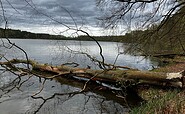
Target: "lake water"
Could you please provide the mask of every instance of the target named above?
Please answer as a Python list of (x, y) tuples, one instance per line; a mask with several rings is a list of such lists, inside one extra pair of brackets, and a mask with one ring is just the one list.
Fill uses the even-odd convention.
[[(79, 67), (85, 67), (90, 66), (94, 69), (99, 69), (98, 65), (90, 60), (87, 56), (79, 53), (87, 53), (93, 57), (95, 57), (101, 61), (101, 57), (99, 53), (99, 48), (95, 42), (89, 41), (67, 41), (63, 40), (59, 41), (55, 40), (44, 40), (22, 39), (12, 39), (11, 41), (22, 48), (26, 51), (30, 59), (36, 60), (41, 63), (46, 63), (54, 65), (59, 65), (70, 62), (74, 62), (79, 64)], [(105, 98), (105, 97), (98, 94), (91, 92), (83, 94), (78, 94), (71, 97), (67, 95), (58, 96), (48, 101), (43, 106), (38, 113), (41, 114), (102, 114), (122, 114), (128, 111), (127, 107), (113, 100)], [(40, 105), (42, 101), (29, 97), (41, 89), (41, 84), (36, 77), (31, 77), (28, 81), (21, 86), (20, 90), (14, 89), (7, 93), (0, 91), (1, 96), (0, 97), (0, 113), (3, 114), (26, 114), (24, 113), (32, 114)], [(105, 62), (122, 66), (126, 66), (143, 70), (147, 70), (152, 69), (152, 66), (157, 66), (157, 62), (153, 62), (148, 59), (141, 56), (134, 56), (127, 54), (121, 54), (117, 56), (118, 54), (123, 52), (125, 45), (121, 43), (111, 42), (100, 42), (103, 50), (103, 54), (105, 59)], [(57, 92), (58, 93), (73, 92), (71, 91), (81, 90), (77, 87), (74, 87), (70, 85), (65, 84), (54, 81), (47, 80), (44, 87), (43, 91), (39, 95), (46, 98), (52, 95)], [(0, 89), (5, 88), (5, 90), (11, 89), (15, 84), (9, 84), (16, 78), (12, 73), (0, 71)], [(15, 58), (20, 58), (25, 59), (25, 54), (15, 48), (9, 50), (2, 47), (0, 47), (0, 52), (4, 54), (8, 59)], [(22, 81), (26, 80), (29, 77), (23, 77)], [(5, 40), (4, 42), (7, 47), (8, 45)]]

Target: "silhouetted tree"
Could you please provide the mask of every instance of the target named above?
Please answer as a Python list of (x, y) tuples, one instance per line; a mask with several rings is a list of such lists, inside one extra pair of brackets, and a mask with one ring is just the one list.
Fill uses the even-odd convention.
[[(184, 30), (185, 11), (184, 9), (185, 5), (185, 1), (183, 0), (97, 0), (97, 4), (101, 9), (104, 15), (103, 15), (99, 18), (101, 25), (105, 28), (109, 29), (116, 28), (121, 29), (121, 31), (125, 33), (125, 31), (129, 33), (133, 30), (145, 30), (145, 31), (139, 34), (135, 35), (131, 35), (134, 40), (136, 44), (142, 44), (142, 46), (140, 45), (139, 50), (143, 50), (148, 53), (154, 53), (152, 54), (158, 53), (159, 50), (163, 50), (159, 53), (165, 53), (163, 52), (167, 50), (168, 53), (185, 53), (184, 36), (183, 32)], [(130, 49), (134, 49), (138, 48), (138, 45), (132, 45)]]

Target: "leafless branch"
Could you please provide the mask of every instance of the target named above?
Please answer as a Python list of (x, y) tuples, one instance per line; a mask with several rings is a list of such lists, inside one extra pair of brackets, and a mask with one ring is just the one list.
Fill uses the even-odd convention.
[[(6, 32), (8, 21), (5, 15), (5, 12), (3, 4), (1, 0), (0, 0), (0, 4), (2, 11), (3, 17), (5, 22), (4, 31), (4, 35), (7, 40), (9, 43), (10, 44), (20, 50), (24, 53), (27, 60), (28, 62), (29, 59), (27, 54), (25, 50), (18, 46), (14, 43), (12, 43), (8, 37), (7, 38)], [(27, 63), (27, 68), (30, 69), (28, 64)]]

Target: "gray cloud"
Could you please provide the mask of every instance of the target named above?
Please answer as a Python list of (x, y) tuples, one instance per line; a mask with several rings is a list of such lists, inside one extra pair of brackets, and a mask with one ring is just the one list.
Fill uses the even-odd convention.
[[(5, 15), (8, 21), (10, 27), (19, 28), (28, 28), (42, 26), (46, 27), (47, 26), (54, 26), (59, 27), (63, 26), (58, 23), (55, 21), (61, 22), (66, 24), (70, 26), (74, 26), (74, 19), (79, 27), (82, 23), (87, 25), (88, 26), (95, 26), (96, 22), (96, 18), (99, 14), (97, 10), (96, 9), (95, 0), (45, 0), (2, 0), (4, 9), (5, 11)], [(2, 18), (0, 18), (2, 23), (3, 18)], [(1, 17), (2, 17), (2, 11), (0, 11), (1, 13)], [(72, 15), (73, 19), (69, 16)], [(70, 14), (67, 12), (69, 10)], [(53, 19), (57, 21), (51, 20)]]

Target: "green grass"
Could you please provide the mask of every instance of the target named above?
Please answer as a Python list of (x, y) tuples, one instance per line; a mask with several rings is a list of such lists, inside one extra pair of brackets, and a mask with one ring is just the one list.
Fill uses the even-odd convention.
[[(166, 91), (160, 90), (151, 89), (144, 92), (143, 92), (141, 96), (147, 100), (147, 103), (140, 104), (142, 105), (138, 107), (132, 108), (130, 114), (170, 114), (171, 110), (173, 112), (181, 112), (181, 108), (183, 104), (182, 102), (178, 102), (183, 100), (179, 97), (175, 97), (178, 96), (178, 91), (176, 90), (170, 90)], [(177, 113), (172, 113), (175, 114)]]

